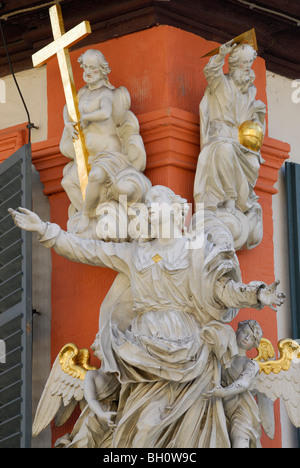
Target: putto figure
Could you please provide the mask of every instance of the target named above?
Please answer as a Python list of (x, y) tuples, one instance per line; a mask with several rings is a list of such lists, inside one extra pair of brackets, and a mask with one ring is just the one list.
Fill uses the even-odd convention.
[(239, 353), (233, 360), (230, 367), (222, 370), (222, 386), (219, 386), (210, 391), (207, 396), (212, 397), (212, 396), (222, 398), (224, 402), (224, 408), (229, 428), (229, 434), (232, 448), (260, 448), (261, 428), (261, 421), (258, 406), (251, 391), (255, 390), (256, 380), (260, 370), (259, 364), (247, 357), (246, 352), (254, 348), (258, 348), (263, 334), (261, 327), (255, 320), (247, 320), (238, 324), (238, 328), (236, 333), (236, 337)]
[[(217, 386), (206, 394), (206, 398), (222, 398), (224, 406), (232, 448), (261, 448), (261, 425), (269, 439), (274, 439), (275, 427), (274, 402), (281, 397), (291, 421), (295, 427), (300, 427), (300, 413), (298, 409), (300, 402), (300, 346), (296, 341), (289, 339), (282, 340), (277, 344), (281, 355), (278, 360), (267, 360), (274, 357), (275, 353), (273, 346), (267, 339), (263, 338), (263, 334), (260, 324), (254, 320), (247, 320), (239, 323), (236, 333), (236, 341), (238, 349), (238, 353), (231, 362), (230, 366), (222, 369), (221, 385)], [(250, 359), (246, 353), (254, 348), (258, 349), (258, 356), (254, 359)]]
[(81, 115), (80, 124), (84, 134), (86, 147), (89, 154), (90, 169), (85, 199), (83, 203), (75, 157), (73, 141), (78, 135), (76, 129), (77, 122), (71, 121), (66, 106), (64, 110), (64, 117), (65, 127), (60, 145), (61, 153), (72, 160), (65, 168), (62, 184), (71, 202), (68, 230), (87, 236), (91, 236), (91, 229), (101, 214), (101, 206), (109, 201), (118, 202), (120, 196), (126, 196), (129, 205), (143, 201), (145, 194), (152, 184), (142, 173), (146, 166), (146, 155), (143, 141), (139, 132), (139, 123), (134, 114), (130, 111), (131, 101), (128, 90), (124, 87), (115, 88), (109, 81), (110, 67), (103, 54), (99, 50), (89, 49), (78, 60), (83, 70), (83, 78), (86, 84), (78, 93), (79, 110)]
[[(212, 57), (204, 70), (208, 86), (200, 106), (201, 134), (201, 152), (199, 156), (194, 186), (194, 197), (196, 203), (204, 203), (205, 208), (214, 212), (231, 228), (236, 242), (235, 248), (241, 248), (245, 245), (249, 248), (258, 244), (262, 237), (262, 222), (261, 208), (258, 203), (254, 188), (262, 160), (260, 151), (265, 129), (265, 121), (266, 107), (264, 103), (256, 100), (256, 89), (254, 85), (255, 74), (251, 67), (257, 56), (256, 51), (248, 44), (235, 44), (231, 41), (220, 47), (219, 54)], [(223, 68), (227, 54), (229, 65), (229, 73), (225, 75)]]

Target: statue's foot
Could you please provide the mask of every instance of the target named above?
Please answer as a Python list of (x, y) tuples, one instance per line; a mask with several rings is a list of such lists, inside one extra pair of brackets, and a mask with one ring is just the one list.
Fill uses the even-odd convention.
[(89, 226), (90, 222), (90, 218), (88, 215), (82, 214), (80, 219), (75, 229), (75, 230), (77, 234), (81, 234), (87, 230)]
[(229, 213), (234, 215), (235, 213), (235, 201), (234, 199), (230, 199), (225, 202), (225, 208), (228, 213), (229, 211)]

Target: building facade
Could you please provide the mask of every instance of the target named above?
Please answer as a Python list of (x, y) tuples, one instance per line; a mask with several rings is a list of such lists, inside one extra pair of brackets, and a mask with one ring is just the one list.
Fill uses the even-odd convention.
[[(294, 334), (290, 295), (290, 270), (289, 257), (286, 185), (286, 161), (300, 164), (299, 146), (300, 88), (300, 64), (290, 50), (282, 50), (291, 42), (295, 48), (294, 33), (297, 28), (292, 19), (300, 21), (300, 11), (285, 11), (284, 2), (259, 2), (266, 10), (250, 9), (246, 2), (205, 2), (158, 1), (152, 2), (91, 2), (94, 11), (90, 13), (75, 0), (61, 3), (67, 29), (84, 20), (91, 20), (92, 34), (72, 50), (71, 57), (77, 89), (83, 85), (82, 73), (76, 59), (88, 48), (96, 48), (103, 52), (111, 68), (110, 81), (115, 86), (126, 86), (131, 95), (133, 111), (138, 118), (147, 154), (146, 174), (153, 184), (166, 185), (193, 203), (193, 182), (200, 148), (199, 107), (206, 85), (202, 70), (208, 60), (201, 57), (216, 46), (249, 29), (256, 27), (260, 55), (254, 66), (259, 99), (267, 104), (267, 132), (262, 152), (265, 163), (261, 168), (256, 190), (263, 208), (264, 224), (264, 236), (261, 245), (252, 251), (241, 252), (239, 256), (244, 282), (258, 279), (271, 283), (275, 278), (281, 280), (281, 289), (287, 293), (286, 303), (275, 313), (267, 308), (258, 316), (256, 311), (248, 310), (241, 313), (238, 318), (256, 318), (261, 324), (265, 335), (274, 345), (282, 338), (300, 338)], [(7, 16), (3, 29), (8, 39), (12, 62), (15, 66), (17, 80), (30, 113), (31, 120), (37, 128), (32, 130), (33, 196), (33, 208), (42, 218), (66, 227), (69, 201), (61, 186), (62, 171), (67, 161), (60, 153), (59, 144), (64, 125), (62, 113), (65, 102), (59, 69), (55, 58), (40, 69), (34, 69), (30, 62), (31, 54), (52, 40), (46, 8), (39, 2), (32, 2), (32, 28), (29, 32), (29, 13), (20, 11), (26, 7), (16, 0), (14, 9), (2, 13)], [(54, 359), (64, 344), (74, 342), (80, 347), (90, 347), (97, 331), (99, 307), (115, 276), (111, 271), (99, 272), (89, 266), (72, 264), (39, 246), (37, 239), (33, 236), (33, 309), (37, 312), (33, 317), (33, 412), (37, 404)], [(25, 144), (28, 137), (27, 116), (3, 53), (0, 63), (1, 76), (0, 99), (0, 163)], [(262, 441), (265, 447), (297, 447), (297, 431), (291, 426), (283, 406), (276, 402), (276, 438), (271, 442), (264, 434)], [(33, 441), (33, 447), (46, 447), (71, 426), (48, 429)], [(22, 36), (31, 41), (32, 48), (26, 48), (21, 41), (18, 47), (12, 36), (15, 25), (23, 22), (26, 27)], [(33, 28), (38, 24), (46, 25), (42, 32)], [(280, 25), (286, 28), (285, 35), (279, 34)], [(19, 11), (16, 17), (8, 15)]]

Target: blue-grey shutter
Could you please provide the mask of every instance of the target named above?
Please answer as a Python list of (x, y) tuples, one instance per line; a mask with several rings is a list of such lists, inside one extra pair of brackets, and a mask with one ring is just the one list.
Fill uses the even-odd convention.
[(293, 339), (300, 339), (300, 165), (295, 163), (289, 162), (285, 164), (286, 172), (287, 211), (288, 231), (289, 259), (290, 289), (291, 308), (293, 323)]
[[(285, 165), (286, 183), (287, 205), (288, 238), (289, 254), (289, 266), (290, 288), (290, 298), (292, 318), (293, 334), (293, 339), (300, 339), (300, 164), (290, 162), (286, 162)], [(298, 447), (300, 447), (300, 429), (298, 429)]]
[(31, 159), (31, 147), (28, 143), (0, 165), (0, 448), (29, 448), (31, 444), (31, 419), (32, 343), (32, 251), (31, 234), (17, 228), (8, 212), (8, 208), (16, 209), (21, 206), (31, 210), (31, 176), (32, 172)]

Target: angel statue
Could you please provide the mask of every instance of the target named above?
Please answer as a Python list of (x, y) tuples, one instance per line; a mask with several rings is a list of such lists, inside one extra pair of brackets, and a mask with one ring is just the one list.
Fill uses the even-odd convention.
[[(202, 243), (194, 244), (196, 233), (190, 233), (183, 227), (187, 209), (187, 202), (167, 187), (154, 186), (147, 193), (145, 201), (149, 211), (150, 237), (122, 243), (106, 242), (95, 239), (84, 239), (74, 234), (62, 231), (58, 225), (44, 222), (35, 214), (23, 208), (10, 212), (17, 226), (23, 229), (37, 232), (41, 244), (70, 260), (115, 270), (119, 273), (103, 303), (100, 312), (97, 354), (101, 359), (101, 369), (86, 379), (85, 400), (87, 404), (71, 434), (62, 445), (66, 447), (115, 447), (119, 448), (172, 447), (231, 447), (222, 400), (214, 397), (208, 401), (202, 396), (221, 382), (220, 365), (227, 368), (238, 353), (234, 331), (229, 324), (242, 307), (252, 307), (259, 310), (266, 306), (275, 308), (284, 302), (284, 294), (277, 292), (278, 282), (269, 286), (260, 280), (243, 285), (237, 255), (230, 244), (217, 245), (212, 242), (208, 232), (204, 230)], [(59, 377), (52, 379), (51, 374), (45, 391), (50, 399), (58, 397)], [(69, 387), (72, 396), (72, 378)]]
[[(291, 421), (296, 427), (300, 427), (300, 414), (299, 410), (300, 396), (300, 345), (294, 340), (283, 340), (278, 344), (281, 352), (281, 358), (277, 361), (267, 360), (268, 357), (274, 357), (274, 350), (268, 339), (262, 342), (263, 332), (259, 324), (254, 320), (247, 320), (239, 323), (236, 335), (238, 354), (232, 361), (230, 367), (222, 369), (221, 385), (217, 386), (204, 395), (209, 398), (214, 397), (223, 399), (232, 448), (261, 448), (261, 425), (269, 439), (274, 439), (275, 426), (273, 402), (278, 398), (283, 398)], [(259, 349), (259, 356), (254, 359), (248, 358), (246, 353), (254, 348)], [(259, 362), (266, 351), (266, 344), (268, 348), (264, 363)]]
[[(237, 45), (233, 40), (220, 46), (219, 54), (212, 56), (203, 71), (209, 85), (200, 104), (200, 116), (201, 150), (198, 161), (194, 185), (194, 198), (196, 203), (203, 203), (206, 210), (211, 210), (230, 227), (233, 236), (235, 249), (252, 248), (259, 244), (262, 238), (262, 211), (255, 193), (254, 189), (258, 176), (260, 166), (263, 162), (260, 151), (265, 131), (265, 122), (266, 106), (263, 102), (256, 100), (256, 88), (253, 83), (255, 78), (255, 74), (251, 67), (257, 56), (257, 52), (251, 45), (242, 43)], [(223, 67), (228, 54), (229, 74), (224, 74)]]
[(91, 236), (96, 237), (101, 236), (101, 228), (95, 231), (99, 219), (104, 212), (105, 208), (109, 209), (111, 203), (113, 208), (123, 209), (117, 205), (120, 196), (125, 196), (129, 205), (143, 201), (145, 194), (152, 185), (143, 173), (146, 166), (146, 155), (143, 141), (139, 133), (139, 123), (134, 114), (130, 111), (131, 101), (128, 90), (124, 87), (115, 88), (109, 81), (110, 66), (100, 50), (90, 49), (80, 56), (78, 61), (83, 69), (83, 78), (86, 84), (78, 93), (78, 104), (81, 117), (80, 123), (85, 139), (85, 143), (89, 156), (90, 170), (84, 203), (81, 192), (73, 142), (79, 136), (75, 126), (79, 124), (70, 119), (66, 105), (64, 109), (64, 118), (65, 126), (60, 145), (61, 153), (72, 161), (64, 167), (62, 185), (70, 200), (68, 230), (78, 233), (85, 237)]
[(259, 364), (255, 361), (248, 358), (246, 352), (258, 347), (263, 334), (261, 327), (255, 320), (247, 320), (238, 324), (238, 328), (236, 334), (236, 339), (239, 353), (233, 360), (230, 367), (222, 370), (222, 376), (221, 385), (208, 392), (207, 396), (222, 398), (224, 402), (224, 408), (229, 427), (229, 432), (232, 448), (259, 448), (261, 435), (261, 423), (257, 404), (251, 392), (255, 387), (255, 381), (260, 369)]

